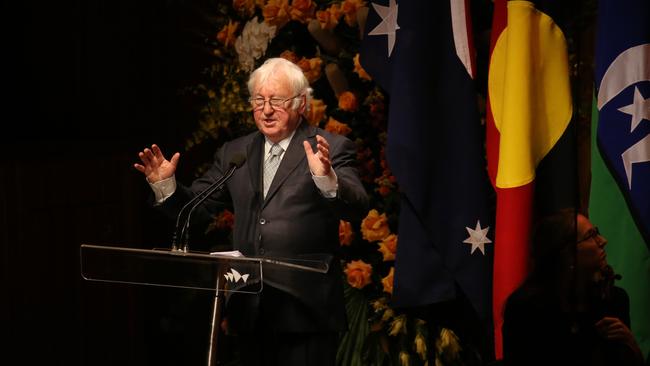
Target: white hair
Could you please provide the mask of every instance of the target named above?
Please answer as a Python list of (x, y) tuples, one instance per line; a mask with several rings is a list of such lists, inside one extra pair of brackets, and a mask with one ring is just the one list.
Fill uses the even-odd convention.
[[(280, 74), (286, 77), (292, 89), (292, 95), (304, 95), (306, 103), (305, 106), (305, 112), (308, 111), (312, 97), (313, 90), (310, 86), (301, 68), (289, 60), (282, 58), (269, 58), (259, 67), (251, 73), (247, 84), (250, 96), (252, 96), (258, 86), (266, 81), (272, 76)], [(301, 98), (297, 98), (292, 101), (291, 109), (296, 110), (301, 105)]]

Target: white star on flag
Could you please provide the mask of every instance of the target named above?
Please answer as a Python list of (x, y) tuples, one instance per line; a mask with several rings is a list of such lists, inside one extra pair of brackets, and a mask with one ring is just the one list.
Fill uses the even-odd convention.
[(380, 16), (382, 20), (373, 30), (368, 33), (368, 35), (387, 35), (388, 39), (388, 57), (390, 57), (396, 42), (396, 30), (401, 29), (397, 23), (398, 9), (398, 5), (395, 0), (390, 0), (389, 6), (384, 6), (372, 3), (373, 8)]
[(635, 90), (633, 103), (629, 105), (617, 109), (622, 112), (632, 116), (630, 130), (630, 132), (633, 132), (643, 119), (650, 121), (650, 98), (645, 99), (639, 90), (635, 85)]
[(477, 223), (475, 229), (473, 229), (466, 227), (469, 237), (463, 241), (463, 243), (472, 244), (471, 253), (472, 255), (477, 248), (485, 255), (485, 244), (493, 242), (486, 236), (489, 230), (489, 226), (485, 228), (481, 228), (480, 220), (477, 220)]

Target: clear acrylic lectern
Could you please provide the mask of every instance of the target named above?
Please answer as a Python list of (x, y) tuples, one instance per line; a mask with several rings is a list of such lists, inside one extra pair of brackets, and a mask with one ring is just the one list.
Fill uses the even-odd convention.
[(139, 249), (122, 247), (82, 244), (80, 248), (81, 274), (85, 280), (94, 281), (180, 288), (211, 291), (215, 293), (212, 315), (210, 340), (208, 354), (208, 366), (214, 365), (216, 361), (216, 347), (221, 311), (221, 293), (235, 292), (253, 294), (260, 294), (263, 289), (263, 269), (265, 265), (271, 265), (289, 270), (300, 270), (325, 274), (329, 269), (329, 261), (325, 258), (305, 258), (297, 259), (262, 257), (246, 257), (229, 252), (206, 253), (166, 249)]

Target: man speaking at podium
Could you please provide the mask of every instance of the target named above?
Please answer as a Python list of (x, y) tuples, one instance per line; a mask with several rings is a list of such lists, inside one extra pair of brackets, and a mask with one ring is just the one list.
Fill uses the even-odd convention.
[(251, 104), (258, 131), (225, 143), (215, 154), (214, 161), (207, 173), (187, 187), (177, 183), (173, 177), (181, 156), (177, 152), (168, 160), (156, 144), (139, 153), (140, 163), (133, 166), (145, 175), (154, 192), (157, 207), (174, 218), (186, 203), (221, 177), (234, 165), (241, 165), (226, 182), (225, 192), (211, 196), (191, 215), (210, 218), (228, 198), (234, 209), (233, 247), (249, 257), (292, 258), (328, 255), (331, 259), (328, 274), (288, 269), (273, 265), (264, 265), (264, 289), (260, 295), (232, 294), (227, 304), (226, 312), (230, 329), (237, 335), (243, 365), (334, 365), (339, 333), (347, 328), (343, 296), (340, 264), (334, 255), (339, 245), (338, 233), (339, 220), (358, 221), (367, 214), (368, 198), (356, 168), (356, 146), (349, 139), (309, 125), (303, 117), (313, 92), (301, 69), (289, 61), (281, 58), (271, 58), (251, 73), (248, 83)]

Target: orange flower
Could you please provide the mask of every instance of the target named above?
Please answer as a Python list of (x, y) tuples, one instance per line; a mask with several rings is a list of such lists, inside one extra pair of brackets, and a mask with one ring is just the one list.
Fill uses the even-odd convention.
[(290, 61), (296, 64), (299, 60), (298, 56), (292, 51), (290, 50), (285, 50), (278, 56), (280, 57)]
[(354, 233), (352, 229), (351, 223), (343, 220), (340, 220), (339, 229), (339, 237), (340, 245), (344, 246), (348, 246), (351, 245), (353, 237), (354, 237)]
[(237, 31), (239, 26), (239, 22), (234, 22), (231, 20), (229, 20), (229, 23), (222, 28), (217, 34), (216, 37), (219, 42), (223, 44), (227, 47), (234, 45), (236, 38), (235, 34)]
[(308, 21), (314, 18), (314, 14), (316, 6), (311, 0), (293, 0), (290, 12), (291, 19), (298, 21), (304, 24)]
[(255, 0), (233, 0), (233, 8), (242, 15), (246, 18), (252, 17), (254, 13), (255, 7)]
[(305, 117), (310, 125), (317, 126), (323, 120), (325, 116), (325, 112), (327, 107), (322, 100), (318, 99), (311, 99), (310, 106), (305, 115)]
[(393, 234), (389, 234), (379, 245), (378, 251), (382, 253), (383, 257), (383, 261), (391, 261), (395, 259), (395, 257), (397, 246), (397, 235)]
[(267, 4), (263, 6), (262, 12), (265, 22), (272, 26), (276, 26), (278, 30), (284, 26), (290, 19), (290, 8), (287, 0), (269, 0)]
[(339, 4), (334, 4), (329, 8), (327, 10), (331, 15), (332, 18), (337, 20), (337, 24), (338, 22), (338, 20), (342, 17), (343, 13), (342, 14), (341, 8)]
[(222, 230), (226, 229), (231, 231), (234, 225), (234, 214), (230, 211), (226, 209), (220, 213), (216, 218), (215, 220), (215, 224), (216, 228)]
[(339, 95), (338, 100), (338, 107), (345, 111), (351, 112), (355, 112), (358, 108), (358, 103), (355, 94), (349, 91), (345, 91)]
[(366, 263), (362, 260), (355, 260), (357, 261), (352, 261), (346, 265), (344, 271), (347, 277), (347, 281), (351, 286), (356, 288), (361, 289), (371, 283), (371, 275), (373, 270), (370, 264)]
[(317, 57), (309, 59), (303, 57), (297, 64), (302, 70), (310, 84), (311, 84), (317, 80), (321, 77), (321, 73), (322, 61), (321, 59)]
[(362, 0), (344, 0), (341, 5), (341, 10), (344, 15), (346, 23), (351, 27), (354, 27), (357, 23), (357, 11), (366, 5), (366, 2)]
[(395, 188), (395, 184), (396, 180), (394, 176), (391, 175), (390, 171), (386, 168), (384, 164), (385, 160), (382, 159), (381, 165), (384, 169), (381, 176), (375, 179), (375, 183), (379, 186), (376, 189), (381, 196), (385, 197)]
[(376, 188), (376, 190), (382, 197), (386, 197), (387, 196), (391, 193), (391, 189), (388, 187), (384, 185), (380, 185), (380, 186)]
[(348, 135), (352, 130), (351, 129), (347, 124), (343, 123), (340, 122), (331, 117), (329, 117), (329, 119), (324, 128), (326, 131), (330, 132), (344, 136)]
[(360, 56), (358, 52), (354, 57), (353, 59), (354, 63), (354, 67), (353, 71), (363, 80), (371, 80), (370, 76), (365, 70), (360, 63), (359, 57), (360, 59)]
[(316, 11), (316, 17), (319, 22), (322, 29), (327, 30), (332, 30), (338, 25), (339, 19), (342, 14), (340, 8), (338, 4), (333, 4), (331, 7), (323, 11)]
[(383, 286), (383, 291), (388, 293), (392, 295), (393, 291), (394, 275), (394, 267), (391, 267), (389, 273), (386, 277), (382, 278), (381, 282)]
[(385, 212), (380, 215), (376, 209), (371, 209), (368, 214), (363, 220), (361, 224), (361, 228), (362, 234), (364, 239), (370, 242), (380, 241), (384, 239), (390, 234), (390, 230), (388, 224), (387, 218)]

